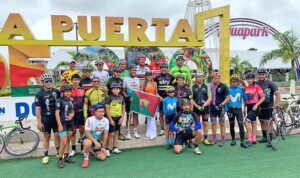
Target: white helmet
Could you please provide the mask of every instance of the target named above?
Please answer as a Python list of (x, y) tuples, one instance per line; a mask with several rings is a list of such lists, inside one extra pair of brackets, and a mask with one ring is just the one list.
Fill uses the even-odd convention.
[(43, 81), (47, 79), (51, 79), (52, 80), (53, 79), (51, 74), (46, 73), (44, 74), (40, 77), (41, 82), (42, 81)]

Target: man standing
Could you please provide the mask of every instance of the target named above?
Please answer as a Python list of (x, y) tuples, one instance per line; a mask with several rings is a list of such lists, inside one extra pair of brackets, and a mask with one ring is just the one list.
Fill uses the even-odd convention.
[[(168, 72), (168, 65), (167, 63), (163, 63), (160, 66), (161, 72), (155, 79), (156, 84), (157, 82), (157, 88), (159, 96), (160, 96), (163, 98), (167, 97), (168, 96), (166, 92), (166, 88), (167, 88), (170, 86), (172, 86), (172, 82), (174, 81), (174, 77), (170, 74)], [(159, 118), (161, 126), (161, 130), (159, 136), (164, 135), (164, 123), (163, 112), (164, 114), (163, 107), (163, 103), (162, 101), (159, 105), (160, 116)]]
[(150, 68), (146, 66), (145, 60), (146, 62), (146, 56), (142, 54), (137, 57), (138, 63), (137, 69), (136, 70), (136, 74), (137, 76), (140, 80), (142, 83), (145, 79), (145, 73), (148, 71), (150, 71)]
[(191, 89), (193, 98), (192, 100), (192, 104), (194, 107), (193, 111), (200, 117), (202, 118), (203, 127), (204, 135), (204, 144), (207, 145), (211, 145), (211, 144), (208, 139), (208, 126), (209, 110), (209, 106), (212, 99), (211, 95), (211, 91), (209, 87), (209, 86), (204, 83), (204, 74), (201, 72), (196, 74), (196, 82), (192, 87)]
[(65, 80), (67, 84), (72, 84), (72, 82), (71, 77), (75, 74), (80, 74), (80, 71), (76, 70), (76, 62), (73, 58), (72, 60), (68, 62), (68, 70), (65, 71), (61, 76), (61, 80)]
[(176, 66), (172, 68), (170, 73), (175, 77), (179, 76), (177, 75), (182, 75), (185, 79), (184, 83), (188, 85), (189, 87), (191, 83), (191, 76), (190, 69), (186, 66), (184, 64), (184, 59), (182, 55), (178, 55), (176, 58), (176, 60), (177, 66)]
[(98, 77), (103, 85), (105, 81), (109, 78), (109, 74), (108, 72), (104, 70), (104, 61), (102, 59), (98, 59), (100, 60), (95, 63), (95, 64), (97, 68), (97, 69), (94, 73), (93, 71), (92, 78), (92, 79), (96, 77)]
[(58, 129), (56, 120), (55, 115), (55, 104), (58, 98), (60, 98), (60, 93), (57, 89), (53, 88), (53, 80), (52, 75), (48, 74), (43, 74), (40, 78), (40, 79), (43, 84), (43, 88), (39, 91), (35, 97), (35, 108), (38, 126), (37, 124), (38, 131), (39, 130), (44, 133), (44, 141), (43, 146), (44, 152), (44, 156), (42, 159), (42, 163), (47, 164), (49, 161), (48, 151), (49, 149), (49, 144), (51, 136), (51, 130), (53, 131), (54, 135), (54, 141), (56, 148), (57, 152), (59, 151), (60, 141), (58, 134)]
[(93, 86), (92, 84), (91, 73), (91, 69), (87, 66), (83, 68), (83, 77), (80, 82), (79, 85), (85, 89), (85, 91), (89, 89)]
[(129, 75), (129, 71), (125, 68), (127, 68), (127, 61), (124, 59), (120, 59), (119, 64), (119, 65), (121, 72), (121, 78), (128, 77)]
[(149, 66), (150, 69), (152, 73), (154, 78), (157, 76), (161, 73), (160, 62), (160, 58), (158, 56), (154, 56), (153, 61)]
[[(259, 85), (262, 89), (264, 93), (265, 97), (265, 98), (264, 102), (260, 105), (260, 111), (258, 115), (259, 120), (261, 124), (262, 134), (263, 135), (262, 139), (257, 142), (263, 143), (267, 142), (267, 136), (268, 122), (272, 115), (273, 108), (278, 108), (280, 100), (280, 94), (278, 90), (278, 88), (275, 83), (271, 82), (271, 81), (266, 79), (267, 75), (267, 71), (264, 69), (259, 69), (257, 73), (258, 74), (258, 78), (257, 85)], [(276, 96), (275, 101), (274, 103), (274, 95)]]
[(210, 105), (210, 117), (212, 124), (213, 140), (213, 144), (217, 144), (217, 134), (216, 136), (217, 128), (217, 118), (219, 121), (220, 128), (221, 134), (221, 142), (219, 145), (220, 147), (224, 146), (225, 142), (225, 109), (224, 107), (226, 103), (230, 100), (230, 96), (229, 94), (228, 87), (224, 84), (220, 82), (220, 75), (216, 72), (215, 71), (212, 75), (212, 81), (209, 85), (212, 93), (212, 101)]

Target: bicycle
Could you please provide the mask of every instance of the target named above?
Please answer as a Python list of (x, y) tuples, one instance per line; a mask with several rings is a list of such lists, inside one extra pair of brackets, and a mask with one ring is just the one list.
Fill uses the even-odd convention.
[(25, 117), (21, 117), (16, 120), (14, 125), (6, 126), (0, 125), (0, 131), (7, 129), (11, 129), (12, 128), (13, 129), (6, 134), (0, 134), (0, 153), (2, 152), (4, 148), (7, 153), (13, 156), (23, 156), (30, 153), (35, 150), (38, 146), (40, 141), (40, 139), (38, 135), (35, 131), (31, 130), (30, 127), (23, 127), (22, 121), (26, 118)]
[[(288, 102), (288, 104), (286, 109), (284, 113), (286, 125), (287, 129), (288, 127), (287, 134), (289, 134), (290, 133), (292, 129), (296, 128), (300, 128), (300, 96), (296, 94), (291, 94), (291, 98), (283, 98), (286, 99)], [(295, 98), (296, 97), (298, 98)]]

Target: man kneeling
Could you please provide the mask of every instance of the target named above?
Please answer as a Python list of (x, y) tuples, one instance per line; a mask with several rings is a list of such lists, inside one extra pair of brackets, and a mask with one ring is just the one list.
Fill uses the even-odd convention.
[[(176, 136), (174, 144), (174, 152), (177, 154), (181, 153), (183, 149), (183, 144), (188, 140), (195, 138), (194, 147), (194, 153), (197, 154), (201, 154), (201, 152), (198, 146), (200, 144), (201, 140), (202, 133), (200, 120), (196, 114), (190, 111), (190, 103), (188, 99), (182, 99), (181, 102), (182, 111), (179, 112), (171, 123), (170, 125), (170, 129), (177, 134), (176, 135)], [(194, 128), (192, 128), (192, 127), (194, 123)]]
[(82, 165), (83, 168), (87, 168), (89, 165), (89, 158), (92, 152), (96, 157), (97, 159), (101, 160), (105, 160), (106, 158), (106, 146), (108, 135), (109, 127), (109, 123), (108, 119), (104, 116), (105, 112), (105, 108), (104, 104), (99, 103), (96, 107), (96, 112), (95, 116), (90, 117), (86, 120), (85, 127), (85, 133), (82, 140), (83, 140), (83, 144), (84, 158)]

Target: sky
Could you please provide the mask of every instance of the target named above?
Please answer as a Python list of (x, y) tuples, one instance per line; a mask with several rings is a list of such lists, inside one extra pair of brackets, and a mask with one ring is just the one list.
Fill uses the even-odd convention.
[[(51, 15), (66, 15), (71, 17), (75, 23), (77, 15), (94, 16), (101, 16), (102, 30), (104, 27), (104, 16), (118, 16), (125, 17), (125, 23), (122, 29), (126, 37), (127, 29), (127, 17), (137, 17), (144, 18), (150, 24), (152, 18), (170, 18), (170, 25), (166, 28), (167, 38), (170, 36), (178, 19), (183, 18), (186, 10), (187, 0), (122, 0), (59, 0), (28, 0), (24, 1), (16, 0), (2, 0), (0, 8), (0, 28), (3, 26), (9, 13), (20, 13), (32, 31), (36, 39), (51, 39)], [(272, 26), (279, 31), (282, 32), (293, 29), (295, 33), (300, 32), (300, 14), (298, 11), (300, 4), (300, 0), (215, 0), (211, 0), (212, 7), (214, 8), (226, 5), (230, 5), (230, 18), (240, 18), (238, 17), (258, 19)], [(242, 40), (241, 37), (231, 37), (231, 51), (245, 50), (254, 47), (262, 51), (270, 50), (276, 48), (277, 44), (271, 37), (265, 38), (247, 38), (247, 40)], [(149, 27), (147, 33), (150, 39), (154, 37), (154, 27)], [(64, 39), (75, 39), (75, 31), (66, 34)], [(0, 46), (0, 53), (7, 56), (6, 48)]]

